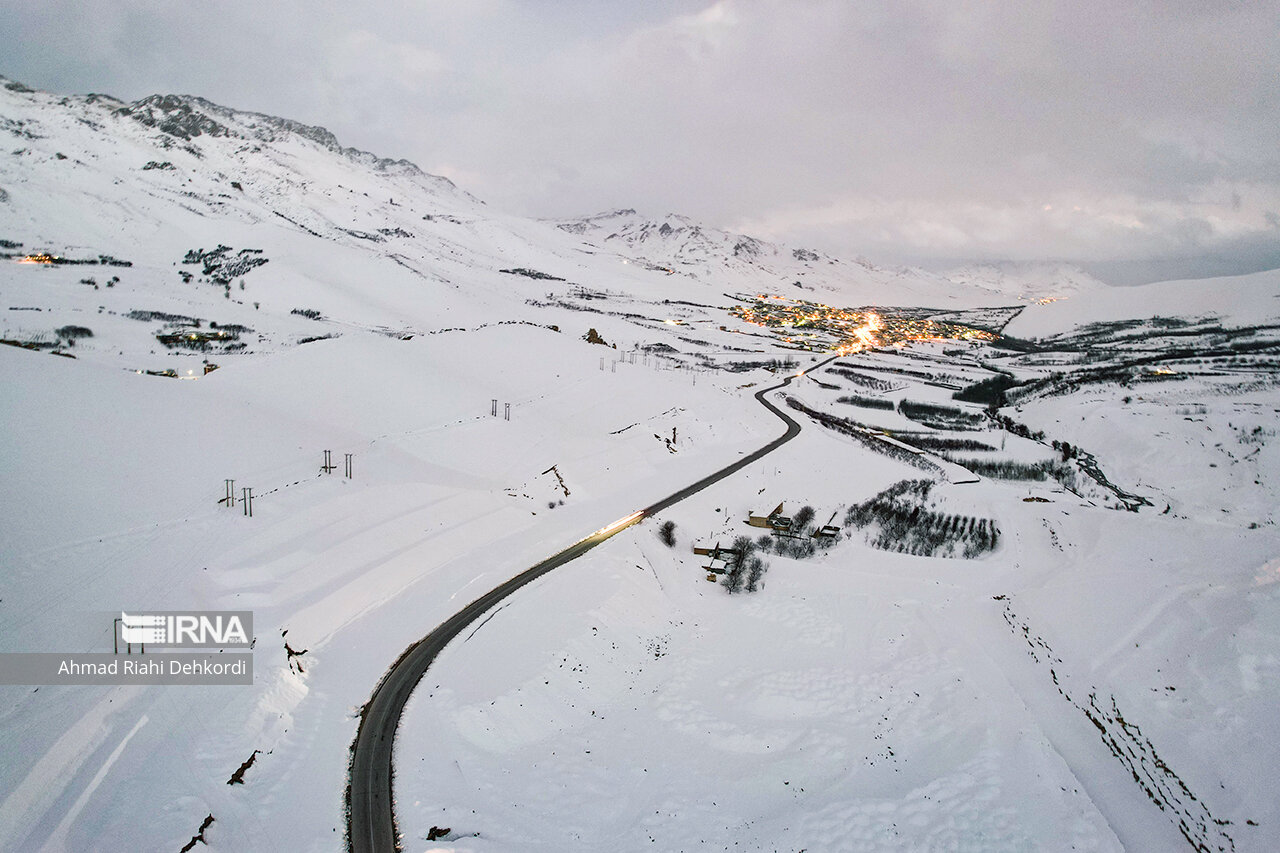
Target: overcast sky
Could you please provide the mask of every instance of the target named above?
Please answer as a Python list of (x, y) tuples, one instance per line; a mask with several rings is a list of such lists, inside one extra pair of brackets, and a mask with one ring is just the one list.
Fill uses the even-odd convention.
[(883, 262), (1068, 258), (1133, 279), (1149, 266), (1174, 274), (1280, 267), (1280, 0), (1099, 0), (986, 2), (905, 0), (540, 0), (362, 0), (151, 2), (144, 0), (9, 0), (0, 25), (0, 73), (42, 89), (65, 93), (104, 92), (130, 100), (156, 92), (198, 94), (220, 103), (324, 125), (349, 145), (416, 162), (505, 210), (542, 217), (574, 216), (617, 207), (686, 214), (712, 225)]

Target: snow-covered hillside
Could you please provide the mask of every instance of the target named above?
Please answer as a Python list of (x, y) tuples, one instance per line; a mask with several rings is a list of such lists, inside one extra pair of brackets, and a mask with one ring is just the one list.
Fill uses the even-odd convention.
[(1008, 300), (1020, 300), (1045, 304), (1077, 296), (1076, 302), (1090, 301), (1094, 296), (1112, 289), (1075, 265), (1056, 263), (1005, 263), (972, 265), (944, 273), (945, 277), (955, 283), (987, 290)]
[[(671, 214), (656, 220), (641, 216), (633, 209), (624, 209), (558, 223), (558, 227), (567, 232), (585, 236), (602, 245), (626, 246), (629, 250), (669, 259), (674, 265), (695, 266), (733, 259), (743, 266), (755, 262), (777, 263), (785, 253), (781, 247), (747, 236), (705, 227), (685, 216)], [(807, 263), (825, 263), (833, 260), (814, 252), (803, 249), (794, 249), (789, 252), (791, 259)]]
[(1165, 282), (1138, 286), (1091, 291), (1085, 298), (1030, 306), (1011, 323), (1006, 331), (1015, 336), (1040, 338), (1067, 333), (1076, 328), (1096, 323), (1161, 318), (1215, 322), (1231, 327), (1273, 324), (1280, 321), (1280, 270), (1272, 270), (1244, 275), (1200, 280)]
[(735, 281), (753, 285), (757, 292), (779, 291), (795, 298), (816, 301), (846, 300), (844, 304), (891, 304), (924, 305), (945, 308), (1016, 304), (1019, 296), (979, 283), (973, 287), (969, 282), (937, 276), (919, 269), (879, 267), (861, 258), (851, 262), (802, 247), (783, 246), (749, 236), (711, 228), (675, 213), (655, 218), (642, 215), (631, 209), (623, 209), (556, 223), (562, 231), (580, 236), (593, 245), (638, 258), (649, 268), (696, 282)]
[[(395, 804), (404, 850), (1272, 850), (1280, 846), (1280, 806), (1271, 794), (1280, 662), (1279, 278), (1273, 275), (1117, 290), (1054, 268), (950, 278), (769, 244), (671, 216), (650, 220), (627, 210), (556, 224), (506, 215), (409, 163), (346, 149), (325, 130), (183, 97), (55, 96), (5, 81), (0, 95), (0, 351), (0, 652), (108, 652), (120, 610), (250, 609), (255, 613), (252, 687), (0, 686), (0, 850), (201, 849), (344, 851), (349, 750), (371, 691), (403, 650), (488, 590), (559, 550), (739, 459), (784, 431), (751, 394), (806, 369), (776, 400), (802, 425), (792, 442), (522, 589), (451, 643), (417, 688), (395, 738)], [(734, 591), (726, 563), (692, 552), (746, 535), (767, 565), (753, 592)], [(797, 529), (750, 527), (777, 507), (815, 510)], [(254, 490), (253, 517), (220, 502), (231, 479)], [(657, 534), (674, 521), (674, 548)]]

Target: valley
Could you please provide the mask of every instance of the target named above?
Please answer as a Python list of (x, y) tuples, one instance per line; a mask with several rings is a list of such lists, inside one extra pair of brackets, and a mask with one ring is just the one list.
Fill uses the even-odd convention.
[(1280, 658), (1280, 272), (1114, 289), (1083, 274), (1008, 273), (1000, 282), (874, 265), (626, 209), (554, 223), (505, 214), (412, 164), (345, 148), (323, 129), (175, 95), (127, 103), (101, 95), (61, 97), (0, 80), (0, 129), (10, 148), (0, 167), (0, 480), (5, 484), (0, 542), (0, 652), (109, 652), (121, 610), (253, 610), (252, 686), (0, 685), (6, 760), (0, 773), (0, 849), (48, 849), (366, 849), (352, 827), (352, 751), (382, 679), (425, 637), (437, 636), (429, 662), (402, 685), (400, 721), (383, 731), (398, 845), (404, 850), (1275, 849), (1280, 813), (1268, 783), (1280, 751), (1271, 738)]

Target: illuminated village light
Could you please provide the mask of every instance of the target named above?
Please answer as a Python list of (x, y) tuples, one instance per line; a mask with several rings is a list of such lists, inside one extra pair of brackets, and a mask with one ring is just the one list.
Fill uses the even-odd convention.
[[(823, 348), (822, 336), (831, 336), (824, 349), (843, 355), (869, 348), (898, 345), (916, 341), (972, 340), (993, 340), (999, 337), (991, 333), (948, 322), (882, 315), (870, 310), (862, 312), (799, 301), (793, 301), (777, 296), (758, 296), (754, 304), (733, 306), (729, 310), (731, 314), (748, 323), (773, 330), (782, 343), (809, 350)], [(789, 330), (800, 328), (807, 330), (802, 336)], [(778, 300), (771, 304), (764, 299)]]

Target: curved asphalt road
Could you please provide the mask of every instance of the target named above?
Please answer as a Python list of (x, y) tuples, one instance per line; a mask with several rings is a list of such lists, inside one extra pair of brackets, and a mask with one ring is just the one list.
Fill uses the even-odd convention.
[(788, 425), (785, 433), (757, 450), (689, 486), (581, 540), (509, 580), (475, 600), (415, 644), (409, 647), (386, 673), (361, 713), (361, 721), (352, 751), (347, 792), (348, 808), (348, 846), (351, 853), (388, 853), (400, 850), (392, 802), (392, 760), (394, 737), (405, 703), (439, 652), (465, 628), (517, 589), (583, 554), (620, 531), (720, 481), (778, 448), (801, 432), (799, 424), (763, 396), (832, 361), (834, 356), (755, 394), (756, 399)]

